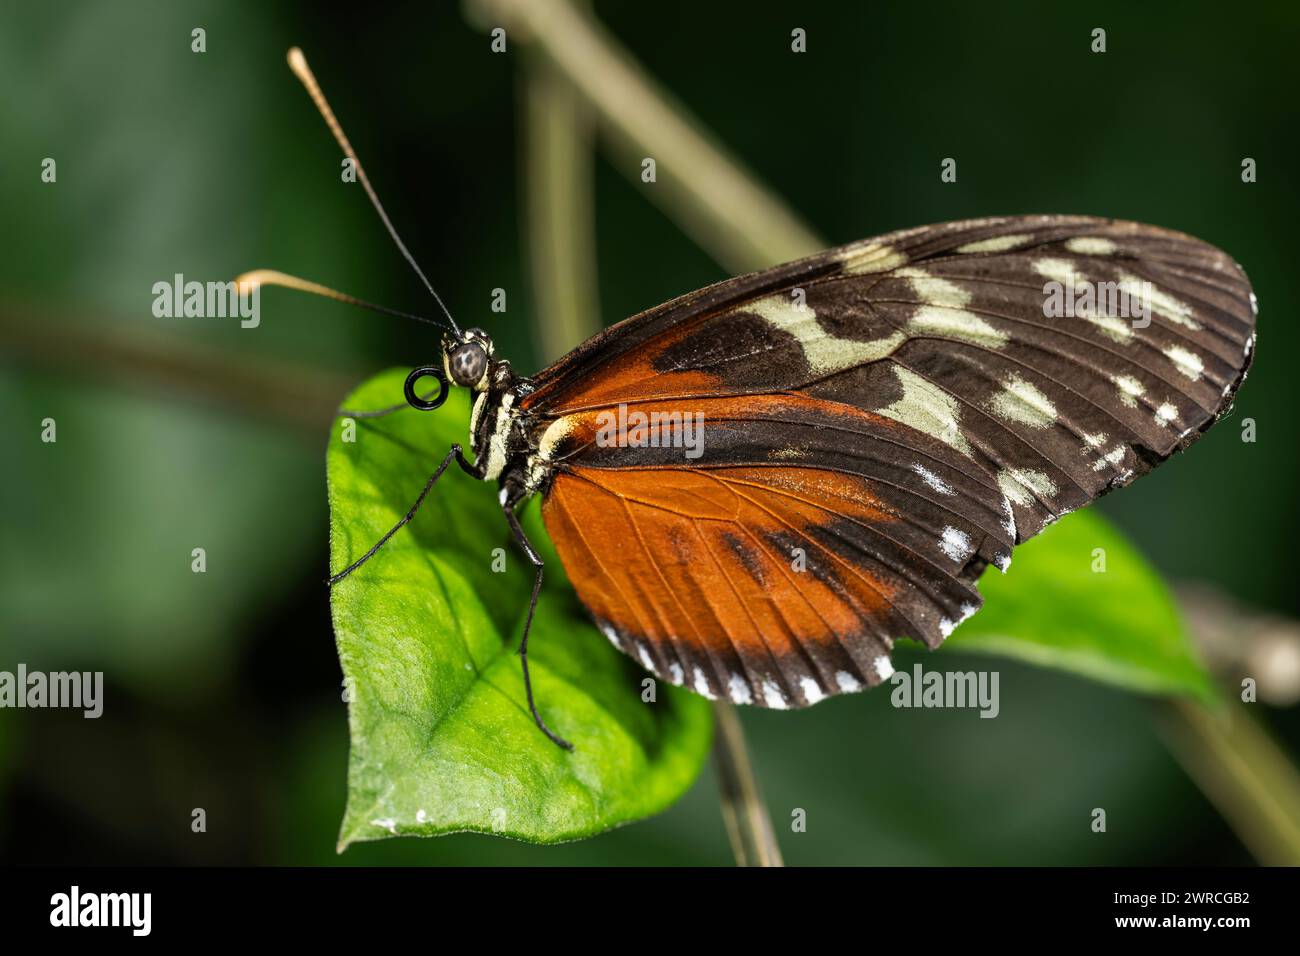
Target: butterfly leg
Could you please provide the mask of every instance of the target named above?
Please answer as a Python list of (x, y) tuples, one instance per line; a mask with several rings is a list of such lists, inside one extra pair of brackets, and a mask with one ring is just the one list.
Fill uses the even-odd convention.
[(528, 704), (537, 727), (553, 742), (567, 751), (572, 751), (575, 746), (550, 730), (538, 712), (534, 700), (527, 658), (527, 642), (543, 579), (544, 563), (529, 541), (513, 509), (513, 505), (503, 502), (503, 511), (516, 541), (535, 569), (535, 577), (519, 650)]
[(473, 474), (472, 466), (465, 461), (461, 446), (457, 444), (453, 444), (447, 454), (428, 480), (417, 498), (405, 515), (362, 556), (343, 570), (329, 577), (327, 584), (331, 587), (353, 572), (370, 558), (399, 530), (412, 519), (432, 487), (453, 460), (457, 460), (463, 469)]

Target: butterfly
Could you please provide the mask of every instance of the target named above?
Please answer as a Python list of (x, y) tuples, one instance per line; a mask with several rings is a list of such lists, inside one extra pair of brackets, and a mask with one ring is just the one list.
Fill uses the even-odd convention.
[[(460, 330), (448, 313), (440, 361), (413, 370), (404, 388), (409, 407), (436, 409), (454, 385), (474, 393), (467, 449), (450, 449), (405, 517), (367, 553), (331, 578), (333, 584), (355, 571), (405, 524), (451, 461), (476, 478), (496, 484), (506, 522), (536, 573), (520, 648), (528, 699), (536, 724), (560, 746), (572, 746), (547, 726), (534, 701), (527, 668), (527, 640), (544, 566), (515, 515), (523, 501), (540, 494), (542, 519), (578, 596), (609, 640), (657, 676), (708, 697), (773, 708), (803, 707), (889, 679), (891, 649), (904, 636), (935, 648), (982, 604), (977, 581), (990, 563), (1006, 572), (1014, 547), (1062, 516), (1130, 482), (1195, 442), (1229, 407), (1253, 360), (1257, 305), (1246, 274), (1228, 255), (1201, 240), (1156, 226), (1084, 216), (1032, 215), (948, 222), (889, 233), (692, 292), (605, 329), (535, 376), (517, 374), (481, 329)], [(299, 52), (289, 60), (315, 100), (403, 254), (424, 277), (399, 239)], [(240, 280), (286, 285), (393, 312), (279, 273), (256, 272)], [(439, 381), (437, 396), (419, 394), (425, 377)]]

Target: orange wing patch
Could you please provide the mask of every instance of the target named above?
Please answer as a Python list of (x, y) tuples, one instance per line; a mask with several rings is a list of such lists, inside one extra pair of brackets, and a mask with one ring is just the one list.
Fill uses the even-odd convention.
[(867, 482), (855, 476), (811, 468), (785, 467), (625, 470), (578, 467), (559, 472), (544, 502), (542, 514), (571, 581), (609, 639), (658, 675), (704, 694), (772, 707), (805, 706), (830, 695), (875, 684), (889, 674), (888, 653), (900, 626), (894, 610), (897, 584), (851, 542), (899, 519), (870, 493)]

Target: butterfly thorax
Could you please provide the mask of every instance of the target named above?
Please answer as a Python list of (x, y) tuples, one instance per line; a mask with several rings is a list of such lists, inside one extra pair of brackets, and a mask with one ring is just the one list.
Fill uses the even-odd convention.
[(514, 373), (508, 361), (495, 361), (474, 400), (469, 429), (470, 448), (474, 454), (478, 475), (482, 480), (499, 482), (502, 503), (513, 504), (537, 491), (542, 476), (537, 474), (534, 437), (531, 417), (517, 406), (519, 401), (534, 389), (531, 381)]

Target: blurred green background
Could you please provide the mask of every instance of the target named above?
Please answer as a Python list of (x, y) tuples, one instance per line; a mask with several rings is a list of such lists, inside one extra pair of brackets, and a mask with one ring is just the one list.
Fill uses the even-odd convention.
[[(0, 12), (0, 210), (0, 422), (7, 437), (0, 476), (0, 668), (104, 670), (106, 713), (92, 722), (71, 711), (0, 711), (0, 861), (81, 863), (724, 864), (731, 862), (711, 772), (666, 815), (582, 843), (544, 849), (472, 835), (333, 848), (345, 797), (347, 722), (327, 608), (324, 455), (330, 403), (375, 369), (427, 362), (437, 346), (428, 328), (277, 290), (263, 290), (261, 327), (247, 331), (228, 319), (154, 319), (151, 286), (174, 275), (221, 281), (252, 267), (278, 268), (399, 308), (428, 311), (427, 297), (390, 244), (359, 189), (341, 183), (338, 150), (283, 59), (289, 45), (302, 45), (402, 235), (463, 325), (481, 324), (520, 370), (539, 367), (521, 190), (521, 43), (499, 57), (457, 4), (325, 5), (313, 3), (7, 3)], [(1021, 212), (1089, 213), (1154, 222), (1213, 241), (1246, 267), (1261, 302), (1258, 359), (1234, 413), (1190, 453), (1100, 505), (1172, 581), (1206, 580), (1255, 607), (1296, 617), (1297, 437), (1295, 391), (1297, 244), (1296, 8), (1029, 7), (1000, 16), (979, 5), (735, 4), (595, 4), (596, 14), (668, 90), (819, 232), (837, 243), (929, 221)], [(1149, 702), (1062, 674), (1000, 661), (1003, 697), (997, 721), (966, 711), (894, 711), (884, 692), (831, 700), (803, 713), (742, 712), (758, 772), (790, 864), (1040, 864), (1247, 863), (1251, 857), (1160, 741)], [(607, 323), (726, 275), (646, 198), (635, 169), (617, 169), (604, 152), (594, 165), (600, 308)], [(1298, 714), (1278, 708), (1266, 719), (1293, 754), (1300, 743)], [(940, 183), (939, 161), (958, 158), (958, 183)], [(1090, 30), (1107, 28), (1108, 53), (1089, 53)], [(1108, 833), (1089, 831), (1091, 808), (1107, 808)], [(808, 30), (808, 54), (789, 52), (794, 26)], [(1242, 184), (1240, 161), (1256, 158), (1260, 181)], [(192, 548), (206, 548), (208, 573), (190, 573)], [(44, 417), (57, 419), (57, 444), (39, 441)], [(262, 395), (246, 383), (269, 375), (283, 387)], [(507, 289), (508, 313), (488, 310), (495, 287)], [(1257, 420), (1258, 442), (1240, 441), (1242, 417)], [(190, 52), (192, 28), (207, 30), (207, 53)], [(44, 157), (57, 160), (57, 183), (39, 181)], [(190, 832), (194, 807), (207, 810), (207, 833)], [(807, 833), (789, 832), (794, 808), (807, 811)], [(950, 656), (948, 667), (989, 667), (988, 660)], [(233, 384), (228, 395), (206, 383), (212, 370)]]

